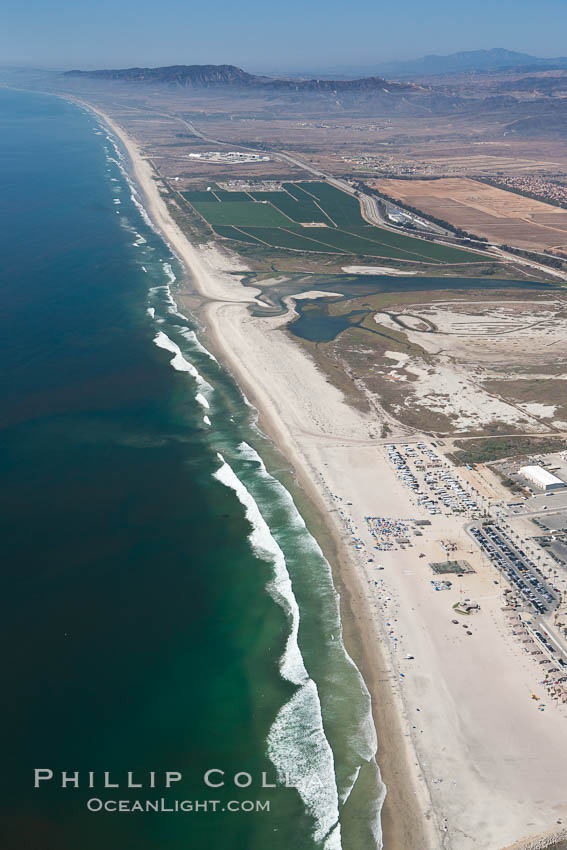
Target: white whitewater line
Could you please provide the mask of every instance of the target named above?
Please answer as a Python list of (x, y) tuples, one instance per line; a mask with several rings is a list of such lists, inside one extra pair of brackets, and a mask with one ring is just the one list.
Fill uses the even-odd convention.
[(218, 360), (199, 340), (195, 332), (186, 327), (181, 326), (178, 328), (181, 335), (195, 346), (195, 348), (208, 357), (213, 361), (218, 364)]
[(240, 501), (245, 506), (247, 519), (251, 522), (253, 529), (249, 537), (254, 552), (260, 557), (274, 563), (275, 570), (274, 579), (268, 583), (268, 590), (284, 610), (291, 622), (291, 630), (280, 664), (280, 672), (285, 679), (297, 685), (304, 684), (309, 679), (297, 642), (299, 623), (299, 609), (292, 588), (283, 553), (270, 531), (254, 499), (226, 461), (219, 455), (224, 465), (215, 473), (215, 477), (228, 487), (234, 489)]
[(186, 360), (177, 344), (166, 335), (163, 331), (159, 331), (154, 338), (154, 344), (159, 347), (171, 352), (175, 355), (170, 361), (171, 366), (178, 371), (188, 372), (197, 382), (201, 388), (212, 392), (213, 388), (200, 374), (193, 364)]
[(255, 500), (222, 456), (217, 454), (222, 465), (214, 474), (215, 478), (235, 492), (252, 527), (249, 538), (254, 554), (274, 565), (274, 577), (267, 585), (268, 592), (283, 609), (290, 623), (290, 632), (279, 666), (282, 677), (299, 686), (298, 690), (280, 710), (268, 734), (268, 754), (275, 767), (280, 781), (295, 786), (308, 812), (315, 818), (314, 840), (320, 842), (333, 830), (337, 837), (328, 846), (330, 850), (341, 850), (338, 799), (333, 754), (324, 732), (319, 698), (316, 683), (308, 676), (298, 644), (299, 612), (283, 553), (263, 517)]
[[(131, 199), (139, 211), (144, 221), (154, 232), (158, 233), (144, 205), (140, 202), (137, 190), (125, 166), (125, 158), (121, 150), (114, 137), (108, 131), (105, 137), (111, 143), (117, 158), (107, 155), (107, 161), (115, 163), (118, 167), (126, 180), (130, 191), (130, 195)], [(107, 129), (105, 125), (104, 129)]]
[[(355, 735), (350, 737), (349, 744), (352, 749), (364, 762), (372, 762), (375, 758), (378, 747), (376, 731), (371, 712), (371, 698), (365, 682), (360, 672), (344, 646), (339, 609), (339, 597), (334, 586), (331, 569), (318, 543), (308, 530), (304, 520), (288, 490), (273, 476), (268, 472), (262, 459), (252, 446), (243, 441), (238, 446), (239, 454), (246, 460), (255, 462), (258, 466), (257, 474), (269, 482), (272, 488), (276, 490), (278, 499), (285, 503), (288, 510), (288, 517), (294, 527), (305, 532), (302, 536), (302, 543), (307, 545), (309, 549), (320, 557), (324, 574), (320, 577), (325, 577), (334, 598), (336, 607), (336, 626), (338, 634), (338, 643), (345, 660), (354, 671), (362, 694), (367, 699), (368, 707), (367, 714), (360, 719)], [(343, 805), (350, 795), (358, 778), (360, 765), (350, 778), (348, 784), (340, 793), (340, 801)], [(378, 834), (381, 838), (380, 824), (378, 825)]]
[(337, 618), (338, 640), (345, 657), (350, 666), (356, 671), (362, 693), (368, 697), (369, 705), (368, 726), (361, 730), (361, 740), (357, 742), (356, 750), (364, 760), (369, 761), (375, 756), (378, 746), (375, 728), (370, 713), (370, 695), (365, 683), (357, 667), (344, 646), (338, 606), (339, 602), (339, 597), (334, 586), (331, 569), (317, 541), (308, 530), (304, 520), (288, 490), (273, 476), (268, 473), (261, 457), (250, 445), (243, 441), (239, 444), (238, 449), (241, 456), (258, 464), (258, 474), (269, 481), (278, 492), (279, 497), (285, 502), (291, 514), (290, 518), (295, 526), (304, 529), (308, 538), (309, 548), (318, 554), (325, 566), (325, 572), (337, 606)]
[(169, 284), (173, 284), (176, 280), (176, 277), (172, 269), (171, 264), (167, 262), (163, 262), (162, 267), (168, 278)]
[(210, 405), (207, 399), (200, 393), (198, 393), (195, 398), (198, 403), (203, 407), (206, 409), (210, 409)]
[(168, 311), (171, 314), (185, 321), (188, 321), (188, 317), (182, 314), (178, 310), (178, 305), (171, 293), (171, 285), (176, 282), (176, 277), (173, 271), (171, 264), (167, 262), (163, 262), (162, 267), (168, 278), (168, 283), (165, 287), (167, 300), (169, 304)]
[(323, 850), (342, 850), (340, 824), (337, 824), (328, 835), (325, 841), (323, 846)]
[(148, 307), (146, 312), (152, 319), (155, 318), (155, 308), (153, 307)]
[(324, 847), (341, 849), (338, 797), (335, 775), (333, 754), (324, 732), (319, 698), (316, 683), (309, 679), (280, 710), (268, 734), (268, 755), (275, 766), (279, 781), (295, 787), (300, 795), (307, 811), (316, 821), (313, 837), (316, 842), (321, 842), (332, 829), (335, 837), (334, 842)]

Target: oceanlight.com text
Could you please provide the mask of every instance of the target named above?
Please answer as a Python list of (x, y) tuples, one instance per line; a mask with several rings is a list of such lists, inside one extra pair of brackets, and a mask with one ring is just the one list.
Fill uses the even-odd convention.
[(254, 813), (270, 811), (270, 800), (245, 800), (241, 801), (231, 800), (224, 802), (217, 800), (179, 800), (167, 801), (163, 798), (158, 799), (134, 800), (103, 800), (99, 798), (90, 798), (85, 805), (90, 812), (123, 813), (142, 813), (147, 812), (170, 813), (182, 813), (189, 814), (217, 812), (222, 813)]

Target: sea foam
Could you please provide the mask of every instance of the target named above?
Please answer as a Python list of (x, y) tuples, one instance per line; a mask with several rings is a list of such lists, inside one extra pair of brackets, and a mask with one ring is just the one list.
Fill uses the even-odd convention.
[[(361, 674), (348, 653), (343, 642), (339, 608), (339, 598), (335, 589), (330, 566), (318, 543), (308, 530), (303, 519), (289, 491), (273, 476), (268, 472), (262, 459), (256, 451), (246, 442), (241, 442), (238, 447), (239, 455), (245, 460), (256, 465), (256, 474), (270, 487), (272, 503), (284, 506), (286, 510), (286, 527), (296, 529), (294, 544), (300, 558), (304, 552), (307, 559), (316, 555), (318, 562), (317, 582), (321, 588), (326, 584), (329, 591), (330, 600), (326, 607), (326, 621), (333, 629), (333, 643), (350, 670), (362, 697), (363, 706), (350, 718), (349, 745), (362, 761), (374, 764), (378, 745), (371, 709), (370, 695)], [(350, 795), (360, 772), (360, 764), (344, 779), (339, 791), (340, 803), (344, 804)], [(377, 845), (381, 845), (381, 832), (379, 822), (375, 830)]]
[(280, 673), (286, 679), (299, 687), (296, 693), (280, 710), (268, 734), (268, 755), (275, 766), (279, 780), (296, 788), (308, 812), (315, 820), (313, 839), (319, 843), (326, 838), (332, 842), (324, 845), (330, 850), (340, 850), (340, 833), (338, 799), (332, 750), (325, 736), (317, 687), (308, 674), (298, 645), (299, 611), (282, 550), (273, 536), (253, 497), (220, 453), (221, 466), (214, 474), (215, 478), (234, 491), (245, 510), (246, 516), (252, 527), (249, 539), (255, 555), (273, 564), (274, 576), (267, 586), (268, 592), (283, 609), (290, 623), (290, 631), (280, 663)]
[[(167, 350), (174, 354), (173, 358), (170, 361), (172, 367), (178, 371), (188, 372), (197, 382), (200, 388), (212, 392), (213, 388), (200, 374), (193, 364), (186, 360), (177, 344), (172, 340), (163, 332), (159, 331), (154, 338), (154, 344), (160, 348)], [(209, 406), (207, 401), (207, 407)]]
[(210, 409), (210, 405), (207, 399), (200, 393), (198, 393), (195, 398), (198, 403), (203, 407), (206, 409)]
[(206, 347), (202, 345), (194, 331), (186, 327), (178, 327), (179, 333), (191, 343), (192, 343), (197, 350), (204, 354), (216, 363), (219, 363), (217, 359)]

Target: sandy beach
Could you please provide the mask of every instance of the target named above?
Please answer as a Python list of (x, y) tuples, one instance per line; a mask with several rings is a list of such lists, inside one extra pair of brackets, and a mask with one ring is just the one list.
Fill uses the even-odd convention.
[[(567, 820), (567, 713), (564, 706), (550, 706), (543, 713), (530, 695), (540, 690), (541, 669), (525, 652), (512, 630), (492, 568), (481, 562), (457, 517), (429, 517), (401, 483), (381, 441), (369, 437), (376, 425), (370, 416), (352, 408), (284, 329), (289, 317), (253, 318), (247, 309), (255, 293), (227, 272), (242, 269), (239, 259), (212, 246), (193, 246), (170, 216), (150, 163), (142, 156), (134, 141), (109, 117), (95, 110), (119, 137), (130, 155), (135, 178), (144, 191), (150, 216), (190, 272), (193, 285), (205, 302), (201, 312), (211, 347), (259, 411), (261, 428), (273, 439), (295, 471), (298, 483), (323, 519), (329, 534), (320, 541), (332, 564), (341, 599), (347, 645), (361, 669), (371, 694), (379, 744), (378, 760), (387, 791), (383, 812), (385, 850), (503, 850), (519, 840), (553, 831), (558, 838)], [(376, 552), (366, 520), (368, 516), (406, 519), (423, 517), (432, 522), (411, 547)], [(450, 590), (439, 594), (432, 589), (429, 561), (442, 559), (441, 540), (455, 539), (458, 557), (468, 558), (478, 571), (455, 582)], [(479, 600), (482, 610), (471, 619), (470, 635), (453, 623), (452, 605), (464, 596)], [(360, 548), (354, 549), (353, 537), (360, 538)], [(178, 299), (195, 297), (189, 290)]]

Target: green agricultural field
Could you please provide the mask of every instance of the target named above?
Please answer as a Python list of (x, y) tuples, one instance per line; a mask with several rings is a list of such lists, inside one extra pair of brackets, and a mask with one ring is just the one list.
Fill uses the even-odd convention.
[(344, 253), (341, 249), (318, 241), (311, 237), (312, 233), (315, 237), (320, 231), (319, 229), (307, 230), (297, 226), (291, 225), (287, 228), (246, 228), (247, 233), (254, 236), (275, 247), (289, 248), (302, 251), (314, 251), (326, 253)]
[(216, 233), (223, 238), (232, 239), (258, 245), (258, 244), (262, 244), (262, 241), (249, 234), (247, 231), (230, 226), (217, 225), (215, 228)]
[(305, 200), (306, 197), (311, 197), (313, 201), (313, 197), (309, 195), (303, 189), (299, 188), (299, 184), (293, 183), (283, 183), (282, 185), (285, 190), (286, 191), (297, 199), (300, 200)]
[(291, 219), (296, 222), (320, 222), (331, 225), (329, 218), (322, 211), (313, 200), (304, 195), (302, 199), (297, 199), (292, 195), (286, 192), (276, 191), (271, 192), (257, 192), (251, 193), (254, 198), (259, 201), (265, 200), (270, 202)]
[(315, 181), (313, 182), (301, 182), (296, 184), (297, 187), (315, 198), (320, 205), (339, 228), (348, 229), (366, 224), (361, 214), (359, 201), (355, 198), (329, 184)]
[(205, 202), (210, 202), (215, 200), (214, 196), (212, 196), (211, 192), (203, 191), (193, 191), (189, 192), (183, 192), (181, 193), (184, 198), (191, 203), (196, 202), (204, 201)]
[[(395, 232), (370, 224), (361, 215), (359, 200), (327, 183), (315, 181), (282, 184), (285, 191), (255, 192), (247, 193), (215, 190), (215, 194), (203, 192), (187, 192), (182, 194), (216, 231), (219, 236), (247, 242), (255, 242), (272, 247), (418, 262), (459, 264), (463, 263), (486, 262), (486, 256)], [(300, 223), (323, 222), (327, 227), (305, 228)]]
[[(249, 202), (251, 199), (249, 194), (245, 192), (221, 190), (222, 189), (213, 189), (214, 193), (220, 202)], [(209, 200), (213, 200), (211, 197)]]
[[(346, 231), (333, 228), (313, 231), (309, 235), (319, 242), (333, 247), (344, 253), (358, 255), (363, 255), (419, 261), (424, 262), (424, 257), (415, 253), (411, 253), (390, 246), (385, 242), (374, 241)], [(380, 231), (375, 234), (379, 237)]]
[(191, 203), (195, 208), (213, 227), (217, 225), (231, 225), (239, 227), (249, 226), (254, 227), (271, 227), (286, 226), (291, 223), (288, 218), (270, 204), (252, 201), (224, 203), (199, 201)]
[[(366, 223), (361, 227), (350, 227), (347, 232), (355, 238), (374, 243), (376, 247), (380, 249), (375, 252), (377, 256), (397, 256), (401, 259), (418, 261), (452, 263), (475, 262), (485, 262), (487, 258), (480, 254), (465, 252), (458, 248), (438, 244), (422, 239), (415, 238), (395, 233)], [(381, 249), (393, 252), (389, 254), (380, 254)]]

